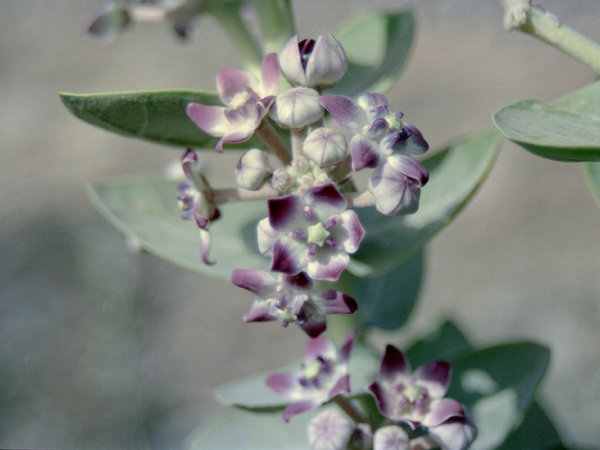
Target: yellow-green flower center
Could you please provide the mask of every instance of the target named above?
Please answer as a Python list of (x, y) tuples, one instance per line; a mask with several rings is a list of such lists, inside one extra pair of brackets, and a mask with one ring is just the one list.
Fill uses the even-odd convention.
[(307, 232), (308, 230), (308, 244), (315, 243), (320, 246), (323, 246), (326, 239), (330, 234), (324, 227), (323, 223), (320, 222), (316, 224), (308, 227)]
[(399, 119), (397, 115), (393, 114), (388, 114), (390, 115), (385, 115), (384, 118), (386, 121), (388, 125), (388, 129), (398, 130), (398, 131), (403, 128), (403, 123), (401, 119)]

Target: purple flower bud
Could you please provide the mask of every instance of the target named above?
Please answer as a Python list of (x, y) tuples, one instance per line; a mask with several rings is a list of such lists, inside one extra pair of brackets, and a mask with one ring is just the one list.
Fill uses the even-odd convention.
[(340, 163), (348, 156), (348, 150), (344, 136), (329, 128), (325, 128), (321, 127), (311, 132), (306, 138), (303, 145), (303, 151), (306, 156), (322, 168)]
[(272, 170), (269, 164), (268, 155), (263, 151), (256, 149), (251, 149), (244, 153), (238, 162), (236, 169), (236, 182), (241, 188), (253, 191), (261, 188), (272, 173)]
[(335, 44), (335, 49), (324, 36), (319, 36), (316, 41), (312, 39), (306, 39), (298, 42), (298, 37), (294, 36), (284, 47), (279, 55), (279, 63), (280, 69), (285, 78), (294, 86), (304, 86), (322, 90), (334, 86), (344, 75), (348, 66), (346, 56), (341, 45), (334, 37), (330, 35)]
[(393, 154), (387, 158), (386, 162), (375, 170), (369, 180), (367, 187), (375, 198), (376, 208), (383, 214), (392, 216), (413, 213), (418, 210), (420, 195), (420, 188), (428, 181), (428, 174), (422, 165), (413, 158), (407, 155)]
[(323, 108), (319, 103), (319, 93), (313, 89), (301, 87), (297, 87), (289, 90), (278, 96), (271, 108), (270, 117), (283, 127), (295, 130), (300, 130), (321, 120), (323, 116)]

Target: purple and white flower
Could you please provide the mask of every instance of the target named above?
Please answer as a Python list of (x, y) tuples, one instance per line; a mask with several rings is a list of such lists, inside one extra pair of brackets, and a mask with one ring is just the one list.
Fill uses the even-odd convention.
[(405, 155), (412, 154), (422, 154), (428, 149), (428, 145), (417, 128), (402, 121), (403, 114), (392, 111), (385, 97), (381, 94), (366, 93), (360, 96), (356, 102), (348, 97), (340, 95), (325, 95), (320, 97), (320, 102), (323, 106), (341, 126), (347, 129), (355, 134), (349, 144), (354, 170), (358, 171), (364, 168), (375, 168), (385, 163), (385, 159), (394, 152), (399, 152)]
[(198, 167), (198, 161), (196, 153), (188, 148), (182, 159), (182, 166), (186, 179), (177, 186), (179, 207), (182, 209), (181, 217), (186, 220), (195, 220), (196, 223), (200, 230), (200, 253), (203, 261), (208, 264), (211, 264), (208, 259), (211, 244), (208, 226), (210, 222), (219, 218), (220, 212), (211, 201), (211, 190), (208, 182), (201, 173)]
[(418, 209), (420, 196), (420, 189), (428, 180), (428, 173), (416, 160), (405, 155), (393, 154), (387, 158), (386, 163), (380, 166), (372, 173), (366, 188), (372, 193), (375, 199), (375, 206), (382, 214), (390, 216), (415, 213)]
[(285, 326), (292, 322), (297, 324), (311, 337), (318, 337), (326, 328), (326, 314), (347, 314), (355, 312), (357, 308), (355, 300), (340, 291), (325, 289), (315, 289), (313, 281), (303, 271), (296, 275), (281, 275), (276, 280), (270, 273), (259, 270), (252, 270), (236, 269), (232, 275), (232, 281), (235, 285), (253, 292), (257, 297), (245, 318), (245, 322), (258, 322), (278, 320)]
[(309, 188), (303, 196), (293, 195), (268, 200), (269, 216), (258, 223), (258, 239), (259, 249), (262, 254), (272, 257), (271, 270), (291, 275), (305, 271), (312, 279), (336, 281), (349, 264), (349, 254), (356, 252), (365, 233), (355, 212), (347, 209), (347, 201), (332, 183)]
[(303, 152), (308, 158), (322, 168), (340, 163), (345, 160), (348, 155), (348, 150), (346, 141), (343, 135), (329, 128), (320, 127), (312, 131), (306, 138), (303, 144)]
[(302, 130), (307, 127), (316, 123), (322, 119), (324, 111), (319, 102), (319, 95), (317, 91), (313, 89), (304, 87), (298, 87), (287, 90), (277, 97), (270, 111), (270, 117), (282, 127), (294, 130)]
[(216, 147), (217, 152), (223, 152), (223, 143), (241, 143), (250, 139), (269, 111), (279, 89), (279, 73), (276, 53), (265, 55), (262, 65), (262, 76), (260, 81), (250, 73), (229, 67), (221, 69), (217, 75), (217, 92), (220, 99), (227, 107), (190, 103), (187, 107), (187, 115), (201, 130), (212, 136), (222, 136)]
[(398, 423), (405, 423), (413, 429), (421, 426), (427, 428), (429, 433), (444, 449), (455, 450), (467, 448), (475, 437), (476, 431), (463, 406), (456, 400), (444, 397), (449, 385), (451, 372), (449, 364), (443, 361), (435, 361), (421, 366), (412, 372), (408, 361), (404, 354), (392, 345), (388, 345), (381, 363), (379, 379), (367, 387), (367, 391), (374, 396), (379, 410), (386, 418)]
[(384, 427), (377, 429), (373, 438), (373, 450), (410, 450), (411, 447), (409, 437), (403, 429), (396, 425), (389, 425)]
[(314, 88), (320, 90), (332, 87), (341, 79), (347, 70), (348, 65), (345, 53), (341, 45), (334, 37), (330, 35), (335, 45), (335, 49), (324, 36), (319, 36), (316, 41), (312, 39), (305, 39), (299, 42), (296, 35), (284, 46), (279, 55), (279, 65), (281, 72), (288, 82), (294, 86), (300, 86)]
[(322, 336), (308, 341), (300, 371), (293, 371), (274, 374), (268, 377), (267, 385), (277, 393), (292, 402), (283, 410), (283, 419), (287, 423), (294, 415), (314, 409), (333, 398), (338, 394), (350, 392), (348, 368), (351, 349), (358, 332), (353, 330), (346, 336), (338, 352), (330, 341)]

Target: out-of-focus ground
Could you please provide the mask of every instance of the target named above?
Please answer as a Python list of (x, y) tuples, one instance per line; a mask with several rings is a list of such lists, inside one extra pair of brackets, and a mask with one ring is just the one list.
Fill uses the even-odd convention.
[[(292, 361), (305, 344), (297, 328), (241, 323), (252, 297), (231, 285), (183, 271), (148, 254), (129, 254), (120, 235), (97, 214), (84, 194), (83, 183), (131, 173), (160, 171), (180, 154), (176, 151), (114, 135), (74, 119), (59, 102), (56, 91), (84, 93), (167, 88), (214, 89), (214, 74), (224, 65), (238, 66), (234, 47), (211, 19), (202, 20), (198, 35), (188, 43), (179, 42), (165, 25), (138, 26), (113, 45), (99, 46), (82, 34), (82, 26), (101, 1), (0, 1), (0, 447), (43, 448), (179, 448), (187, 433), (219, 408), (210, 391), (220, 383), (253, 372), (276, 369)], [(579, 165), (544, 161), (506, 142), (490, 176), (464, 212), (428, 246), (427, 278), (421, 302), (412, 317), (411, 333), (445, 317), (454, 319), (477, 345), (532, 338), (553, 348), (551, 366), (541, 391), (542, 401), (566, 440), (577, 448), (597, 448), (600, 441), (598, 406), (600, 402), (600, 213), (582, 178)], [(506, 103), (529, 97), (546, 102), (596, 79), (591, 71), (529, 36), (503, 31), (501, 3), (490, 0), (423, 0), (414, 2), (419, 25), (412, 60), (400, 82), (389, 93), (390, 102), (421, 130), (434, 149), (455, 138), (491, 127), (491, 113)], [(295, 2), (301, 36), (330, 33), (346, 19), (368, 9), (402, 7), (407, 1), (306, 0)], [(592, 0), (547, 0), (542, 3), (565, 22), (600, 41), (600, 4)]]

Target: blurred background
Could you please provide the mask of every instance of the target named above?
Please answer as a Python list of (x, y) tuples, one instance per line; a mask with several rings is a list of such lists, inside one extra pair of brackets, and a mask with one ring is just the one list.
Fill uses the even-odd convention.
[[(211, 18), (200, 19), (197, 35), (186, 43), (177, 39), (166, 24), (137, 26), (112, 45), (100, 46), (82, 32), (86, 22), (102, 0), (0, 1), (0, 448), (181, 448), (182, 439), (219, 407), (210, 391), (225, 380), (284, 366), (297, 358), (306, 341), (296, 326), (283, 331), (277, 324), (244, 325), (241, 320), (253, 298), (236, 287), (179, 269), (153, 256), (128, 252), (121, 236), (94, 209), (84, 193), (84, 183), (132, 173), (160, 172), (180, 156), (179, 151), (111, 134), (76, 120), (59, 102), (57, 91), (80, 93), (170, 88), (213, 89), (215, 73), (224, 65), (240, 66), (226, 35)], [(382, 334), (381, 339), (399, 342), (447, 317), (456, 321), (477, 346), (528, 338), (552, 347), (551, 365), (541, 390), (541, 400), (569, 445), (579, 448), (599, 448), (598, 405), (600, 401), (600, 212), (583, 180), (579, 165), (544, 161), (506, 142), (490, 175), (467, 208), (428, 246), (426, 282), (409, 328), (400, 335)], [(368, 10), (414, 6), (418, 23), (415, 49), (404, 75), (388, 96), (390, 103), (422, 131), (433, 149), (462, 136), (492, 127), (491, 113), (505, 104), (528, 97), (547, 102), (595, 80), (595, 73), (524, 34), (506, 32), (502, 27), (503, 10), (498, 0), (429, 0), (413, 1), (304, 0), (295, 2), (299, 35), (311, 37), (335, 31), (342, 22)], [(593, 0), (543, 0), (541, 4), (571, 26), (599, 42), (600, 3)]]

